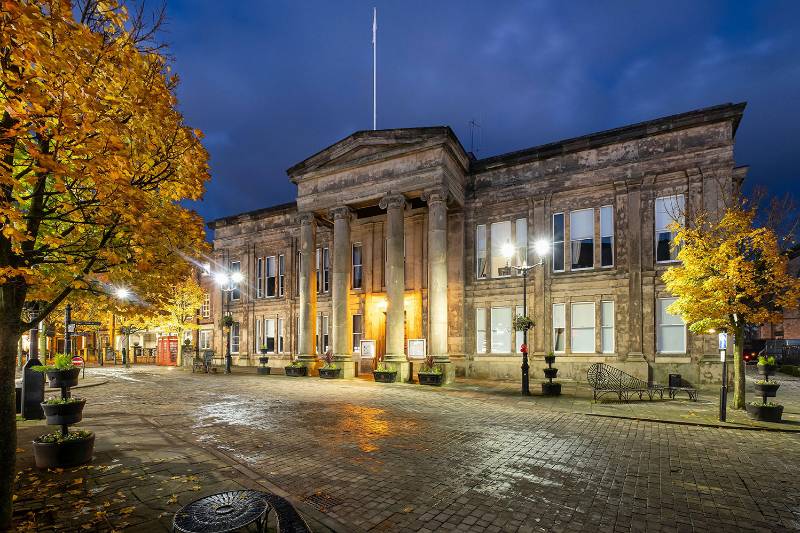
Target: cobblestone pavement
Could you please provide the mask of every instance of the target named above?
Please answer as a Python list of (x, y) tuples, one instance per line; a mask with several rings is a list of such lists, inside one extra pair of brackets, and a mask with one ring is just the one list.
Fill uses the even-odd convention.
[(127, 371), (97, 368), (110, 382), (80, 391), (87, 400), (88, 428), (94, 420), (131, 413), (143, 416), (174, 438), (225, 454), (292, 495), (294, 499), (338, 522), (342, 531), (732, 531), (783, 531), (800, 529), (800, 438), (799, 434), (703, 427), (591, 416), (547, 408), (547, 404), (504, 394), (482, 393), (407, 385), (383, 385), (359, 380), (343, 381), (251, 375), (203, 375), (153, 367)]

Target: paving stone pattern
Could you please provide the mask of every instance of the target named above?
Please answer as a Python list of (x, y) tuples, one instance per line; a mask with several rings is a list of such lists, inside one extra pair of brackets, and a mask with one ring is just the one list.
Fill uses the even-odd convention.
[(409, 385), (382, 385), (360, 380), (344, 381), (249, 375), (195, 375), (175, 370), (153, 368), (125, 373), (107, 369), (109, 383), (82, 391), (93, 419), (134, 411), (175, 437), (225, 454), (342, 525), (344, 531), (750, 531), (786, 531), (800, 528), (800, 434), (702, 427), (590, 416), (547, 409), (546, 404), (498, 394), (460, 394), (456, 391)]

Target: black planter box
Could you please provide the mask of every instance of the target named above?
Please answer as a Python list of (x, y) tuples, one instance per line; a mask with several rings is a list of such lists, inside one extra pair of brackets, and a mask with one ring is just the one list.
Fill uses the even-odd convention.
[(773, 407), (762, 405), (753, 405), (749, 403), (746, 406), (746, 410), (749, 417), (754, 420), (772, 422), (781, 422), (782, 415), (784, 407), (780, 405)]
[(557, 376), (558, 369), (556, 368), (547, 368), (543, 369), (545, 377), (549, 379), (554, 378)]
[(51, 388), (72, 387), (76, 386), (78, 383), (78, 379), (81, 369), (78, 367), (68, 370), (59, 370), (47, 371), (46, 374), (49, 381), (49, 385)]
[(285, 366), (285, 376), (299, 377), (308, 376), (308, 371), (307, 367), (303, 366)]
[(259, 351), (259, 353), (264, 354), (266, 354), (270, 351), (266, 348), (260, 348)]
[(780, 384), (776, 382), (772, 382), (768, 384), (755, 384), (755, 391), (758, 396), (765, 397), (775, 397)]
[(375, 382), (384, 383), (392, 383), (396, 381), (396, 377), (397, 373), (396, 371), (382, 371), (374, 370), (373, 374)]
[(431, 385), (438, 386), (442, 384), (443, 378), (443, 373), (431, 373), (419, 372), (418, 375), (419, 383), (422, 385)]
[(561, 383), (554, 383), (546, 382), (541, 384), (542, 388), (542, 394), (546, 396), (556, 396), (561, 394)]
[(35, 461), (37, 468), (52, 468), (76, 466), (89, 462), (92, 458), (96, 434), (92, 433), (87, 439), (58, 443), (43, 443), (34, 441), (33, 444)]
[(757, 364), (758, 374), (765, 376), (774, 375), (777, 370), (777, 365), (765, 365)]
[(319, 368), (319, 377), (325, 379), (338, 379), (341, 375), (342, 369), (340, 368)]
[(262, 375), (270, 375), (270, 367), (258, 367), (257, 370), (257, 374)]
[(555, 362), (556, 356), (554, 355), (551, 356), (547, 355), (549, 356), (544, 356), (545, 363), (549, 365), (553, 364)]
[(69, 425), (77, 423), (82, 420), (82, 412), (87, 400), (80, 399), (79, 401), (61, 404), (49, 404), (45, 402), (41, 403), (48, 425)]
[(264, 365), (268, 364), (269, 360), (269, 357), (264, 356), (260, 356), (259, 359), (259, 363), (263, 365)]

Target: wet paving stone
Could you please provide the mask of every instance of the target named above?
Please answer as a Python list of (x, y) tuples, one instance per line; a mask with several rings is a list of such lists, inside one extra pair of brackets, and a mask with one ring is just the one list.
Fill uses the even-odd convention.
[[(187, 443), (187, 450), (175, 450), (182, 461), (199, 461), (196, 470), (222, 486), (235, 474), (194, 455), (195, 445), (231, 459), (352, 531), (788, 531), (800, 528), (800, 434), (736, 430), (589, 416), (478, 390), (468, 393), (406, 385), (382, 385), (369, 382), (247, 375), (197, 375), (170, 369), (149, 368), (134, 372), (135, 380), (114, 378), (118, 370), (104, 370), (109, 383), (81, 391), (88, 401), (83, 425), (135, 411), (177, 441)], [(148, 433), (140, 428), (123, 453), (147, 453)], [(148, 462), (136, 474), (171, 475)], [(110, 484), (119, 472), (108, 473)]]

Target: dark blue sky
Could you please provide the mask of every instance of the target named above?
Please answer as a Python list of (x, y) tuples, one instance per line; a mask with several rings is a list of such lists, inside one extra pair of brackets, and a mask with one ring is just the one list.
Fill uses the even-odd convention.
[(207, 220), (292, 200), (296, 192), (284, 172), (288, 167), (354, 131), (371, 128), (371, 7), (378, 7), (378, 128), (450, 125), (469, 150), (471, 119), (482, 124), (482, 157), (720, 103), (745, 101), (749, 103), (737, 137), (736, 162), (751, 165), (749, 185), (764, 184), (775, 194), (800, 189), (794, 159), (800, 136), (800, 2), (691, 1), (649, 2), (595, 2), (427, 1), (381, 2), (168, 0), (169, 23), (166, 34), (182, 82), (179, 91), (180, 105), (189, 124), (205, 131), (213, 175), (204, 201), (194, 206)]

